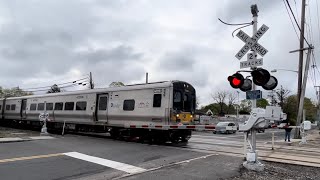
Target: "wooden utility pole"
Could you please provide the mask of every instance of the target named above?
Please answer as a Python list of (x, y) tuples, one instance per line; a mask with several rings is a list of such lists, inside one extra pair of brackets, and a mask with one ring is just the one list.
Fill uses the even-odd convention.
[[(302, 0), (301, 18), (301, 21), (300, 42), (299, 61), (298, 72), (298, 84), (297, 101), (298, 107), (296, 108), (301, 108), (303, 107), (299, 107), (301, 95), (302, 81), (303, 63), (303, 57), (304, 51), (302, 50), (300, 50), (304, 48), (304, 33), (305, 17), (305, 13), (306, 1), (304, 0)], [(299, 138), (299, 129), (296, 129), (295, 132), (295, 138)], [(302, 121), (299, 119), (297, 119), (296, 125), (299, 125), (299, 121), (300, 122)]]
[(316, 120), (318, 125), (320, 122), (320, 86), (315, 86), (313, 87), (317, 88), (317, 94), (316, 92), (318, 100), (317, 105), (317, 113)]
[(90, 71), (89, 77), (90, 89), (94, 89), (94, 85), (92, 77), (92, 73)]

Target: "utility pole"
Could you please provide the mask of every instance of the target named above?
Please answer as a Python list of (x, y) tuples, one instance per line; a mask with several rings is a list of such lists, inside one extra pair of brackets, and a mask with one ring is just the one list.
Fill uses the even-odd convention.
[(89, 77), (90, 89), (94, 89), (94, 85), (92, 77), (92, 73), (90, 71)]
[(148, 82), (148, 72), (146, 72), (146, 85)]
[[(301, 92), (302, 85), (302, 81), (303, 63), (303, 57), (304, 51), (300, 50), (302, 51), (299, 51), (299, 57), (298, 74), (298, 86), (297, 99), (297, 103), (299, 106), (300, 102)], [(300, 41), (300, 45), (299, 49), (303, 49), (304, 47), (304, 38), (305, 14), (306, 1), (304, 0), (302, 0), (301, 18), (301, 22)], [(298, 106), (299, 107), (297, 108), (302, 108), (300, 107)]]
[[(309, 47), (300, 49), (294, 51), (290, 51), (290, 53), (297, 52), (297, 51), (302, 52), (300, 51), (308, 50), (305, 67), (304, 74), (304, 78), (302, 82), (301, 90), (301, 94), (298, 100), (299, 103), (298, 108), (298, 113), (296, 123), (297, 121), (296, 126), (300, 126), (301, 120), (302, 120), (303, 112), (304, 101), (306, 85), (308, 74), (310, 59), (310, 58), (312, 51), (314, 48), (311, 44)], [(296, 128), (295, 131), (295, 137), (296, 139), (300, 138), (300, 132), (299, 128)]]
[(313, 87), (317, 88), (317, 94), (316, 92), (318, 100), (317, 107), (317, 115), (316, 119), (318, 127), (320, 124), (320, 86), (315, 86)]

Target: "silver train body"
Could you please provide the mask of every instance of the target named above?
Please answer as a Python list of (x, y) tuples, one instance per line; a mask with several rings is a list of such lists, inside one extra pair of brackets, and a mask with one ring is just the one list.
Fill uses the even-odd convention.
[(119, 87), (97, 89), (57, 93), (0, 99), (0, 121), (4, 122), (17, 121), (24, 123), (30, 123), (39, 122), (39, 114), (45, 111), (49, 114), (49, 122), (58, 125), (62, 123), (66, 123), (70, 126), (81, 125), (100, 125), (110, 127), (124, 128), (133, 125), (166, 125), (187, 124), (192, 124), (194, 119), (193, 117), (195, 109), (196, 99), (195, 89), (188, 83), (181, 81), (166, 81), (153, 83), (130, 85)]

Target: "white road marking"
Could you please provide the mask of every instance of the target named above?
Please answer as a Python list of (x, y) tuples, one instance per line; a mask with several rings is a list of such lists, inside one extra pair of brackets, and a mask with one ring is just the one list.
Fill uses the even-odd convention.
[(20, 138), (0, 138), (0, 142), (4, 142), (17, 141), (21, 141), (24, 139)]
[(127, 164), (114, 161), (97, 157), (91, 156), (84, 154), (76, 152), (70, 152), (66, 153), (63, 153), (64, 155), (79, 159), (90, 162), (94, 163), (108, 167), (122, 171), (132, 174), (133, 173), (138, 173), (146, 171), (146, 169), (145, 169)]
[(29, 137), (30, 139), (39, 140), (53, 139), (56, 139), (54, 137), (48, 136), (32, 136), (34, 137)]

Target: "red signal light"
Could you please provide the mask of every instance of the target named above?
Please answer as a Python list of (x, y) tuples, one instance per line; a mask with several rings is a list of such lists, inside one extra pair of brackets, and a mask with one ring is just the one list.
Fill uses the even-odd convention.
[(241, 82), (241, 80), (240, 80), (235, 77), (232, 79), (232, 84), (236, 86), (239, 86)]
[(229, 80), (230, 84), (233, 88), (239, 88), (243, 85), (244, 81), (244, 79), (242, 75), (238, 73), (237, 73), (233, 74), (234, 75), (228, 77), (228, 82)]

